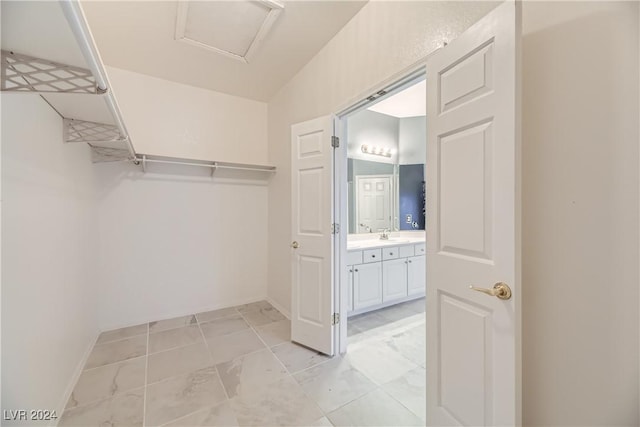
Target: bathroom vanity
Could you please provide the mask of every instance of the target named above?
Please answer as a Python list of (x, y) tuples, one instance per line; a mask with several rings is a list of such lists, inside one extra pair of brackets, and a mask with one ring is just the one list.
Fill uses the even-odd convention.
[(346, 262), (348, 275), (349, 295), (349, 315), (359, 314), (424, 296), (426, 281), (425, 247), (424, 238), (405, 238), (399, 237), (386, 240), (358, 240), (348, 241)]

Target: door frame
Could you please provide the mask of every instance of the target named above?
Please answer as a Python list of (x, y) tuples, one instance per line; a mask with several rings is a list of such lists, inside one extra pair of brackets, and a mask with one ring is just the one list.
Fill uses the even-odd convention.
[[(339, 317), (338, 329), (334, 334), (334, 348), (339, 355), (346, 353), (348, 340), (347, 335), (348, 297), (349, 283), (346, 265), (348, 225), (348, 215), (347, 152), (347, 126), (346, 119), (351, 115), (369, 107), (380, 101), (389, 97), (420, 80), (426, 78), (426, 63), (428, 58), (440, 49), (440, 47), (412, 65), (397, 73), (355, 97), (334, 113), (334, 135), (340, 139), (340, 145), (334, 149), (334, 171), (332, 185), (334, 189), (334, 214), (336, 221), (340, 226), (340, 231), (334, 241), (334, 302), (334, 306)], [(383, 95), (378, 95), (382, 91)]]
[(395, 185), (395, 176), (387, 174), (379, 174), (377, 175), (364, 175), (356, 176), (354, 180), (354, 184), (353, 193), (355, 199), (354, 208), (354, 214), (356, 221), (356, 227), (358, 227), (358, 194), (359, 182), (361, 179), (378, 178), (389, 178), (389, 194), (390, 196), (388, 201), (389, 205), (389, 210), (391, 218), (391, 225), (389, 229), (391, 231), (393, 231), (393, 219), (395, 215), (393, 208), (393, 205), (395, 201), (395, 197), (393, 192)]

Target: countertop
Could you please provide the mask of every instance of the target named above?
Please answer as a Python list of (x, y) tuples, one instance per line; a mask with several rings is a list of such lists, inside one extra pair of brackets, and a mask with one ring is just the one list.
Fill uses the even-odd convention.
[(375, 238), (363, 240), (355, 240), (347, 242), (347, 251), (380, 248), (391, 246), (398, 246), (416, 244), (425, 242), (425, 237), (391, 237), (387, 240), (381, 240), (377, 234)]

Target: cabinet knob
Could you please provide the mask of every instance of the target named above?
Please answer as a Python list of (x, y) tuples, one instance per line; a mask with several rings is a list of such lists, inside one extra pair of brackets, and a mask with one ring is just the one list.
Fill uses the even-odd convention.
[(374, 255), (373, 253), (372, 258), (375, 258), (375, 254)]
[(358, 272), (358, 269), (355, 269), (355, 272)]
[(413, 261), (410, 260), (407, 262), (411, 263)]
[(390, 252), (390, 255), (393, 255), (393, 252)]

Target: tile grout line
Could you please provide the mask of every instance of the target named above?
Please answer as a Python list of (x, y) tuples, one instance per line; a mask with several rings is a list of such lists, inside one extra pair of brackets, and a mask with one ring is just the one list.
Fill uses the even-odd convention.
[(140, 359), (144, 357), (145, 357), (145, 355), (141, 355), (139, 356), (133, 357), (131, 358), (118, 361), (109, 363), (91, 368), (85, 369), (83, 369), (82, 373), (87, 372), (94, 371), (94, 370), (110, 366), (118, 364), (122, 364)]
[[(109, 344), (113, 344), (113, 343), (122, 341), (142, 336), (143, 335), (147, 334), (147, 332), (144, 333), (136, 334), (129, 336), (123, 337), (108, 341), (104, 342), (97, 342), (95, 343), (93, 348)], [(108, 331), (106, 332), (110, 332), (112, 331)]]
[[(291, 373), (273, 351), (273, 348), (286, 343), (292, 343), (290, 336), (289, 340), (275, 345), (270, 348), (266, 343), (255, 328), (241, 313), (241, 315), (248, 324), (253, 331), (263, 343), (276, 360), (277, 360), (287, 373), (287, 374), (295, 384), (299, 386), (301, 391), (307, 399), (315, 404), (315, 406), (319, 409), (322, 416), (328, 419), (327, 415), (315, 399), (308, 395), (306, 391), (302, 387), (300, 383), (295, 379), (293, 373)], [(329, 360), (333, 360), (333, 358), (330, 358), (320, 364), (328, 362)], [(274, 323), (277, 321), (273, 321), (269, 323)], [(319, 364), (313, 367), (320, 365)], [(330, 422), (332, 425), (334, 424)]]
[(76, 406), (64, 409), (63, 413), (69, 411), (73, 411), (91, 405), (104, 401), (113, 399), (121, 396), (127, 393), (133, 392), (144, 389), (144, 385), (136, 387), (108, 396), (97, 398)]
[[(218, 381), (222, 389), (226, 399), (226, 401), (230, 401), (230, 399), (221, 377), (220, 373), (214, 359), (208, 342), (202, 330), (200, 321), (196, 314), (196, 321), (202, 337), (204, 341), (205, 346), (211, 362), (213, 363), (213, 367), (218, 378)], [(232, 407), (231, 409), (235, 417), (235, 412)], [(234, 306), (235, 311), (237, 311)], [(232, 316), (227, 316), (228, 318)], [(237, 416), (236, 419), (237, 421)]]
[[(227, 401), (229, 400), (228, 396), (224, 387), (224, 384), (222, 384), (219, 373), (215, 364), (206, 339), (202, 330), (200, 326), (200, 322), (196, 313), (192, 315), (196, 320), (196, 324), (200, 333), (210, 361), (213, 362), (213, 367), (217, 376), (224, 393)], [(195, 410), (179, 417), (168, 421), (160, 425), (162, 427), (188, 417), (198, 412), (206, 410), (206, 409), (224, 402), (223, 400), (218, 403), (202, 407)], [(198, 342), (193, 343), (181, 346), (155, 353), (153, 354), (158, 354), (167, 351), (173, 350), (179, 348), (186, 347), (192, 345), (198, 344)], [(160, 380), (151, 384), (157, 384), (184, 374), (179, 374), (170, 377), (164, 378)], [(188, 325), (184, 327), (192, 326)]]
[(146, 414), (147, 396), (148, 386), (147, 388), (148, 376), (148, 370), (149, 352), (150, 330), (150, 326), (147, 322), (147, 338), (145, 358), (145, 377), (144, 381), (143, 400), (143, 409), (142, 426), (145, 427), (146, 425)]

